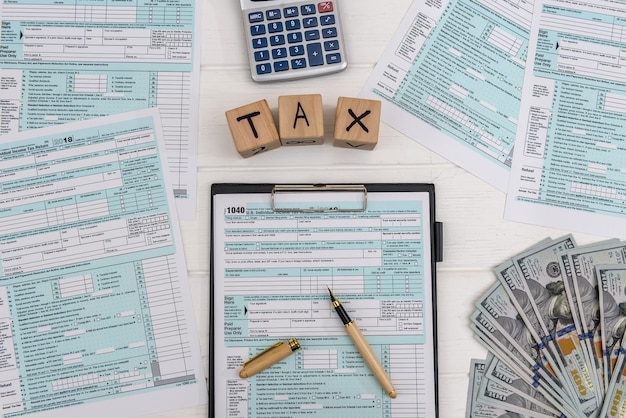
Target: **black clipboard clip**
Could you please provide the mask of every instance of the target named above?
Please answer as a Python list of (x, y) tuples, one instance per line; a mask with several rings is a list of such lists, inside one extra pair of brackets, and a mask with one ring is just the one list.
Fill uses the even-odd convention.
[[(364, 212), (367, 208), (367, 188), (363, 185), (332, 185), (316, 184), (314, 185), (275, 185), (272, 190), (271, 195), (271, 207), (274, 212), (322, 213), (341, 212)], [(316, 201), (316, 206), (310, 206), (310, 199), (306, 201), (300, 197), (305, 194), (312, 193), (327, 193), (336, 197), (341, 195), (340, 199), (333, 198), (327, 201), (321, 200)]]

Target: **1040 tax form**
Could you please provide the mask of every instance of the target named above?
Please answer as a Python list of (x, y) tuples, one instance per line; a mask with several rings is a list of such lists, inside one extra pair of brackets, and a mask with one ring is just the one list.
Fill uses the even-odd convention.
[(199, 39), (200, 4), (193, 1), (163, 0), (129, 2), (45, 0), (0, 0), (0, 19), (2, 26), (0, 52), (0, 86), (2, 90), (0, 136), (46, 126), (153, 107), (159, 108), (172, 184), (180, 218), (192, 219), (195, 213), (197, 124), (200, 58)]
[(533, 6), (533, 1), (454, 0), (414, 1), (361, 92), (361, 96), (382, 101), (384, 122), (502, 191), (506, 190), (512, 161)]
[(158, 111), (152, 109), (24, 132), (0, 144), (0, 340), (0, 396), (3, 416), (63, 417), (128, 417), (166, 409), (175, 409), (206, 402), (206, 388), (191, 304), (174, 200), (166, 169)]
[(526, 70), (519, 123), (505, 213), (506, 219), (612, 237), (626, 238), (626, 80), (624, 76), (626, 40), (626, 2), (621, 0), (583, 1), (545, 0), (535, 6), (529, 53), (534, 58)]
[[(433, 242), (434, 194), (408, 186), (405, 190), (367, 185), (367, 209), (341, 212), (341, 208), (354, 205), (349, 193), (328, 195), (318, 192), (288, 197), (284, 204), (307, 208), (303, 211), (281, 210), (265, 185), (214, 185), (212, 207), (212, 305), (210, 401), (210, 416), (231, 417), (321, 416), (395, 417), (400, 416), (433, 417), (436, 410), (436, 381)], [(338, 296), (349, 315), (357, 323), (397, 390), (397, 398), (391, 399), (376, 380), (348, 336), (329, 299), (327, 285)], [(244, 361), (277, 342), (296, 337), (302, 348), (273, 366), (247, 379), (240, 378), (239, 372)]]

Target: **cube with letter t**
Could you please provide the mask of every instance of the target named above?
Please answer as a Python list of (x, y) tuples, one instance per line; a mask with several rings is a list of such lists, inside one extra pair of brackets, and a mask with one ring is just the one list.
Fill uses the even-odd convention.
[(337, 103), (334, 134), (334, 146), (358, 149), (370, 150), (374, 148), (378, 141), (381, 107), (381, 102), (377, 100), (370, 100), (354, 98), (339, 97)]
[(270, 109), (266, 100), (261, 100), (238, 108), (226, 111), (226, 116), (232, 137), (237, 150), (242, 157), (246, 158), (281, 146), (279, 135)]
[(318, 94), (309, 94), (305, 95), (300, 95), (278, 96), (278, 117), (279, 133), (282, 145), (307, 145), (322, 144), (324, 140), (324, 133), (323, 114), (322, 97)]

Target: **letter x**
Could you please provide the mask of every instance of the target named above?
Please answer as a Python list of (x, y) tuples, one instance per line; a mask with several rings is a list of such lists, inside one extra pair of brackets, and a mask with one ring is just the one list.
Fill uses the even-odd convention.
[(355, 113), (354, 113), (352, 109), (348, 109), (348, 112), (352, 117), (354, 119), (346, 129), (346, 131), (349, 131), (354, 125), (358, 123), (363, 129), (366, 133), (370, 133), (367, 127), (361, 122), (362, 119), (371, 113), (371, 111), (367, 110), (359, 116), (357, 117)]

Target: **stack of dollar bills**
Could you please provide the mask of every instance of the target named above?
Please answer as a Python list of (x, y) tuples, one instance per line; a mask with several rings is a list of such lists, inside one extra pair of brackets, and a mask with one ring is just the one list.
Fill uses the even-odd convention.
[(476, 303), (476, 309), (470, 319), (475, 338), (489, 350), (486, 360), (472, 359), (465, 417), (626, 417), (626, 341), (623, 337), (626, 326), (626, 241), (610, 240), (578, 247), (571, 234), (557, 239), (547, 239), (495, 268), (496, 282)]

